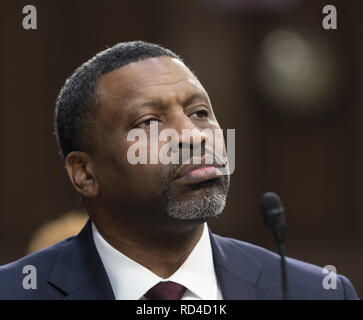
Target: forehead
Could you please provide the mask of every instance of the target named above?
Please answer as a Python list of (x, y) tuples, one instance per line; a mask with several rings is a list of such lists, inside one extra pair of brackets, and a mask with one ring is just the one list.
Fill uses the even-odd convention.
[(149, 58), (136, 62), (131, 63), (110, 72), (104, 75), (99, 79), (97, 89), (97, 95), (104, 111), (108, 113), (119, 112), (123, 113), (128, 112), (128, 106), (138, 101), (142, 102), (147, 99), (158, 99), (166, 102), (174, 100), (183, 99), (188, 95), (199, 92), (205, 93), (204, 88), (188, 68), (181, 62), (175, 58), (165, 57), (159, 57), (155, 58)]

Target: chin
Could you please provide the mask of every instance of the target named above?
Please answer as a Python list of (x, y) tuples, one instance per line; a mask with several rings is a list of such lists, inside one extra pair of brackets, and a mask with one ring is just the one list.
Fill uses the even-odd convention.
[(226, 200), (226, 195), (220, 192), (212, 192), (202, 192), (198, 194), (191, 195), (181, 200), (173, 200), (168, 203), (167, 211), (169, 216), (176, 219), (185, 220), (204, 220), (219, 216), (222, 212), (225, 206)]

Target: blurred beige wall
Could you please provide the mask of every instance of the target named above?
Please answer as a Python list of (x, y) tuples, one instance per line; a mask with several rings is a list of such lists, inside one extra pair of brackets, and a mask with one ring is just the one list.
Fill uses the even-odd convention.
[(28, 254), (42, 249), (52, 245), (60, 241), (78, 234), (86, 223), (88, 219), (88, 215), (84, 212), (80, 211), (70, 211), (58, 218), (50, 221), (41, 225), (33, 234), (27, 247), (26, 252)]

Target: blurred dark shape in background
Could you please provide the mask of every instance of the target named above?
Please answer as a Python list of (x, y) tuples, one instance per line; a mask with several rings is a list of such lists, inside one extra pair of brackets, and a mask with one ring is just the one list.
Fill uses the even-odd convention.
[[(80, 210), (79, 200), (68, 179), (53, 136), (53, 115), (55, 99), (66, 78), (82, 63), (99, 51), (120, 41), (141, 40), (156, 42), (177, 52), (198, 76), (208, 92), (221, 128), (236, 128), (236, 170), (232, 176), (230, 193), (225, 212), (210, 224), (213, 231), (275, 250), (272, 238), (264, 229), (259, 210), (260, 195), (271, 189), (281, 196), (287, 215), (286, 240), (286, 255), (323, 266), (331, 265), (351, 279), (361, 297), (363, 293), (363, 234), (360, 227), (363, 223), (361, 200), (363, 196), (363, 125), (362, 91), (363, 61), (362, 23), (363, 1), (259, 1), (255, 0), (167, 1), (78, 1), (40, 0), (32, 2), (38, 10), (38, 30), (25, 31), (22, 27), (22, 9), (29, 1), (2, 0), (0, 4), (1, 41), (0, 60), (0, 264), (5, 264), (24, 255), (35, 232), (43, 224), (59, 217), (70, 210)], [(339, 29), (326, 31), (322, 26), (322, 8), (328, 4), (337, 6)]]

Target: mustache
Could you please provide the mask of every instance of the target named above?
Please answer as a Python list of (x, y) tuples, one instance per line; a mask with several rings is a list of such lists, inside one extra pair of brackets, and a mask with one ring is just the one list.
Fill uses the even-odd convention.
[[(175, 175), (177, 170), (184, 164), (197, 164), (192, 160), (199, 160), (198, 164), (209, 164), (214, 166), (218, 168), (225, 168), (227, 165), (226, 157), (220, 155), (214, 152), (214, 150), (204, 147), (197, 151), (198, 156), (196, 157), (194, 156), (195, 152), (188, 147), (188, 150), (186, 147), (180, 149), (179, 156), (179, 160), (186, 159), (183, 161), (181, 161), (177, 164), (170, 164), (171, 168), (168, 176), (171, 177)], [(185, 156), (189, 154), (189, 157)], [(209, 162), (205, 161), (208, 159)]]
[[(213, 159), (213, 163), (210, 164), (219, 165), (225, 165), (227, 164), (226, 157), (223, 156), (218, 154), (212, 149), (206, 146), (202, 143), (203, 144), (199, 147), (195, 148), (191, 148), (190, 145), (186, 144), (182, 144), (180, 149), (179, 152), (179, 160), (182, 159), (187, 159), (187, 161), (194, 158), (206, 158)], [(197, 154), (197, 157), (194, 157), (194, 154)], [(183, 164), (183, 163), (184, 162), (180, 161), (179, 162)], [(186, 156), (191, 155), (188, 157)]]

